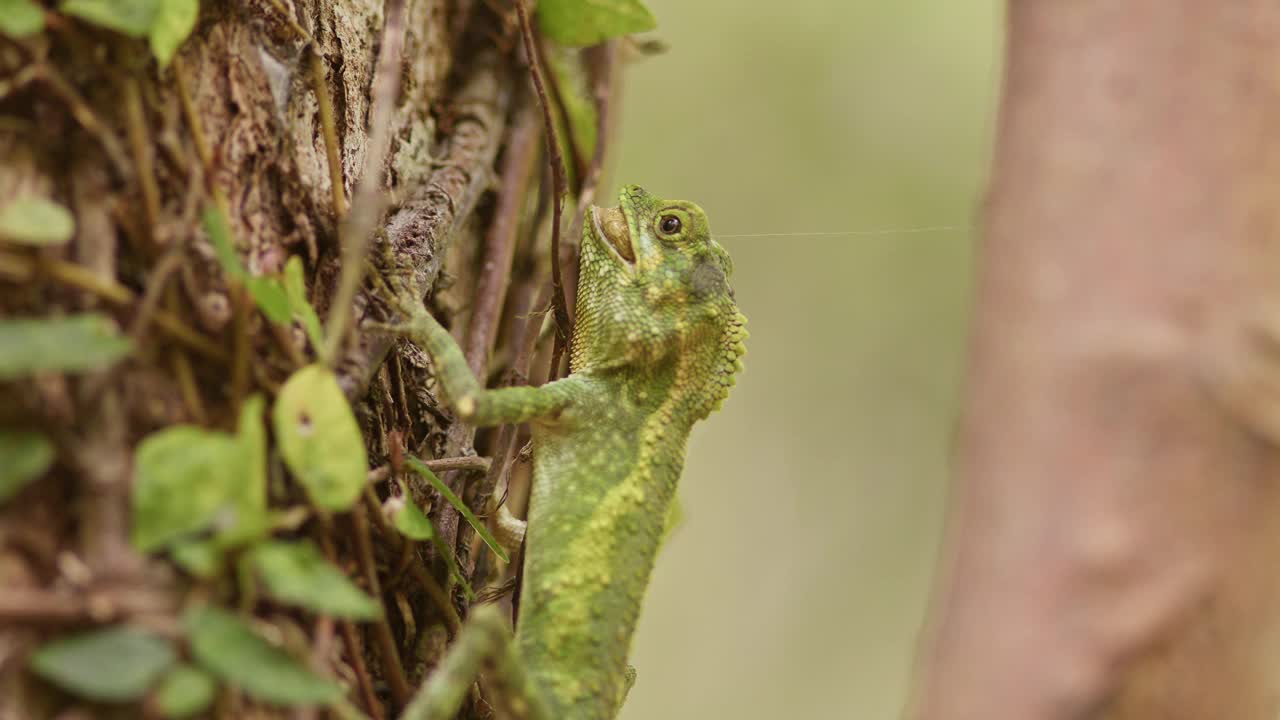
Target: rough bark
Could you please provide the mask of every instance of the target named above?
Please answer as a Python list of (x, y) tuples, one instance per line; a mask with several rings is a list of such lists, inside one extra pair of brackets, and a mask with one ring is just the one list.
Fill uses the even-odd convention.
[[(0, 248), (0, 317), (53, 314), (93, 308), (109, 312), (141, 350), (112, 370), (88, 376), (46, 375), (24, 383), (0, 383), (0, 428), (39, 427), (57, 440), (60, 458), (52, 472), (0, 507), (0, 717), (42, 718), (65, 712), (109, 713), (63, 695), (25, 671), (26, 658), (41, 642), (73, 629), (124, 620), (174, 632), (179, 606), (199, 596), (235, 602), (309, 642), (313, 668), (348, 684), (351, 702), (374, 718), (389, 717), (437, 662), (466, 605), (432, 546), (405, 542), (385, 525), (377, 503), (395, 492), (386, 480), (403, 449), (436, 459), (459, 494), (485, 500), (498, 478), (474, 452), (475, 437), (438, 406), (421, 353), (359, 332), (360, 323), (374, 311), (362, 292), (346, 308), (352, 330), (335, 367), (356, 409), (375, 467), (366, 504), (334, 518), (309, 515), (294, 534), (312, 538), (384, 602), (387, 620), (361, 626), (237, 597), (234, 577), (196, 584), (159, 558), (139, 556), (128, 543), (132, 450), (144, 435), (177, 422), (231, 429), (239, 403), (251, 392), (273, 393), (290, 373), (319, 353), (300, 330), (268, 323), (244, 294), (229, 286), (199, 221), (202, 209), (222, 197), (239, 252), (252, 275), (277, 274), (291, 255), (304, 258), (309, 296), (324, 319), (342, 274), (342, 225), (358, 207), (361, 175), (370, 166), (375, 69), (389, 29), (384, 12), (402, 19), (403, 61), (391, 74), (390, 144), (374, 220), (375, 235), (456, 323), (477, 372), (530, 371), (524, 319), (537, 287), (545, 282), (546, 235), (536, 200), (541, 131), (510, 6), (453, 0), (263, 2), (205, 3), (197, 28), (169, 68), (158, 69), (145, 44), (51, 13), (51, 29), (23, 42), (0, 36), (0, 203), (27, 193), (48, 197), (74, 210), (78, 234), (66, 249)], [(426, 489), (415, 489), (479, 590), (492, 568), (468, 556), (471, 534), (460, 533), (457, 512)], [(217, 709), (225, 717), (281, 715), (225, 691)], [(272, 462), (273, 503), (296, 504), (304, 500)], [(474, 693), (466, 717), (486, 715), (488, 705)], [(496, 454), (510, 455), (508, 431)]]
[(1015, 0), (1010, 3), (1007, 65), (993, 173), (977, 270), (979, 282), (964, 413), (944, 558), (922, 660), (915, 718), (997, 720), (1275, 718), (1280, 687), (1280, 484), (1277, 304), (1280, 294), (1280, 93), (1273, 66), (1280, 43), (1280, 6), (1266, 0), (1214, 3), (1197, 0)]

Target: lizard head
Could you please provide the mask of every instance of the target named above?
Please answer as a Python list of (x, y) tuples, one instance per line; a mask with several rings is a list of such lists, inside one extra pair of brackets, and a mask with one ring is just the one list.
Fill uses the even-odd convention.
[(738, 311), (729, 282), (733, 264), (727, 252), (713, 239), (705, 212), (693, 202), (659, 199), (637, 186), (626, 186), (620, 192), (618, 208), (589, 207), (585, 216), (577, 306), (577, 322), (570, 361), (575, 369), (623, 369), (637, 374), (675, 366), (677, 389), (686, 390), (688, 409), (697, 420), (719, 407), (732, 385), (745, 351), (745, 317)]

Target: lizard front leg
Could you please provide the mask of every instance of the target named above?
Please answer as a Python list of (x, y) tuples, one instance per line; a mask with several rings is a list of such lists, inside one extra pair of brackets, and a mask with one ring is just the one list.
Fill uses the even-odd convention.
[(423, 306), (422, 297), (410, 273), (393, 272), (393, 279), (390, 283), (374, 268), (370, 268), (369, 275), (379, 296), (404, 319), (395, 323), (366, 322), (365, 327), (406, 337), (424, 350), (432, 359), (437, 380), (447, 401), (462, 421), (478, 427), (524, 422), (556, 413), (567, 407), (580, 380), (570, 377), (538, 387), (520, 386), (495, 389), (484, 388), (469, 367), (461, 350), (450, 334)]
[(497, 608), (491, 605), (481, 605), (476, 608), (442, 662), (404, 711), (401, 720), (449, 720), (454, 717), (482, 669), (488, 666), (492, 671), (490, 676), (511, 717), (527, 720), (552, 720), (546, 702), (525, 671), (524, 663), (513, 644), (510, 629)]

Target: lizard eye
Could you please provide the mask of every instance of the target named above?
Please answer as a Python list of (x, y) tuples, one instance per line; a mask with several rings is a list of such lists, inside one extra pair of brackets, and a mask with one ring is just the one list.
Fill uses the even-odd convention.
[(665, 215), (660, 219), (659, 228), (662, 233), (668, 235), (672, 235), (676, 234), (681, 230), (682, 224), (680, 219), (674, 215)]

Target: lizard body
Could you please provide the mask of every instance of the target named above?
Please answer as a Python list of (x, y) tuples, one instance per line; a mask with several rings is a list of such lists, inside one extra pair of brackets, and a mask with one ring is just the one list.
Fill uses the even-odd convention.
[[(534, 446), (534, 481), (529, 510), (524, 589), (513, 661), (525, 666), (517, 692), (530, 695), (531, 715), (586, 720), (607, 720), (615, 715), (627, 690), (625, 660), (683, 465), (685, 446), (692, 425), (720, 406), (740, 369), (746, 331), (727, 281), (733, 268), (728, 254), (712, 239), (704, 212), (691, 202), (659, 200), (636, 186), (623, 188), (618, 209), (589, 208), (584, 224), (575, 334), (570, 350), (570, 376), (537, 388), (482, 389), (447, 331), (428, 315), (416, 293), (400, 291), (393, 299), (410, 320), (391, 329), (408, 336), (430, 354), (445, 395), (463, 421), (479, 425), (531, 421)], [(422, 698), (423, 717), (446, 717), (454, 710), (443, 678), (434, 699)]]

